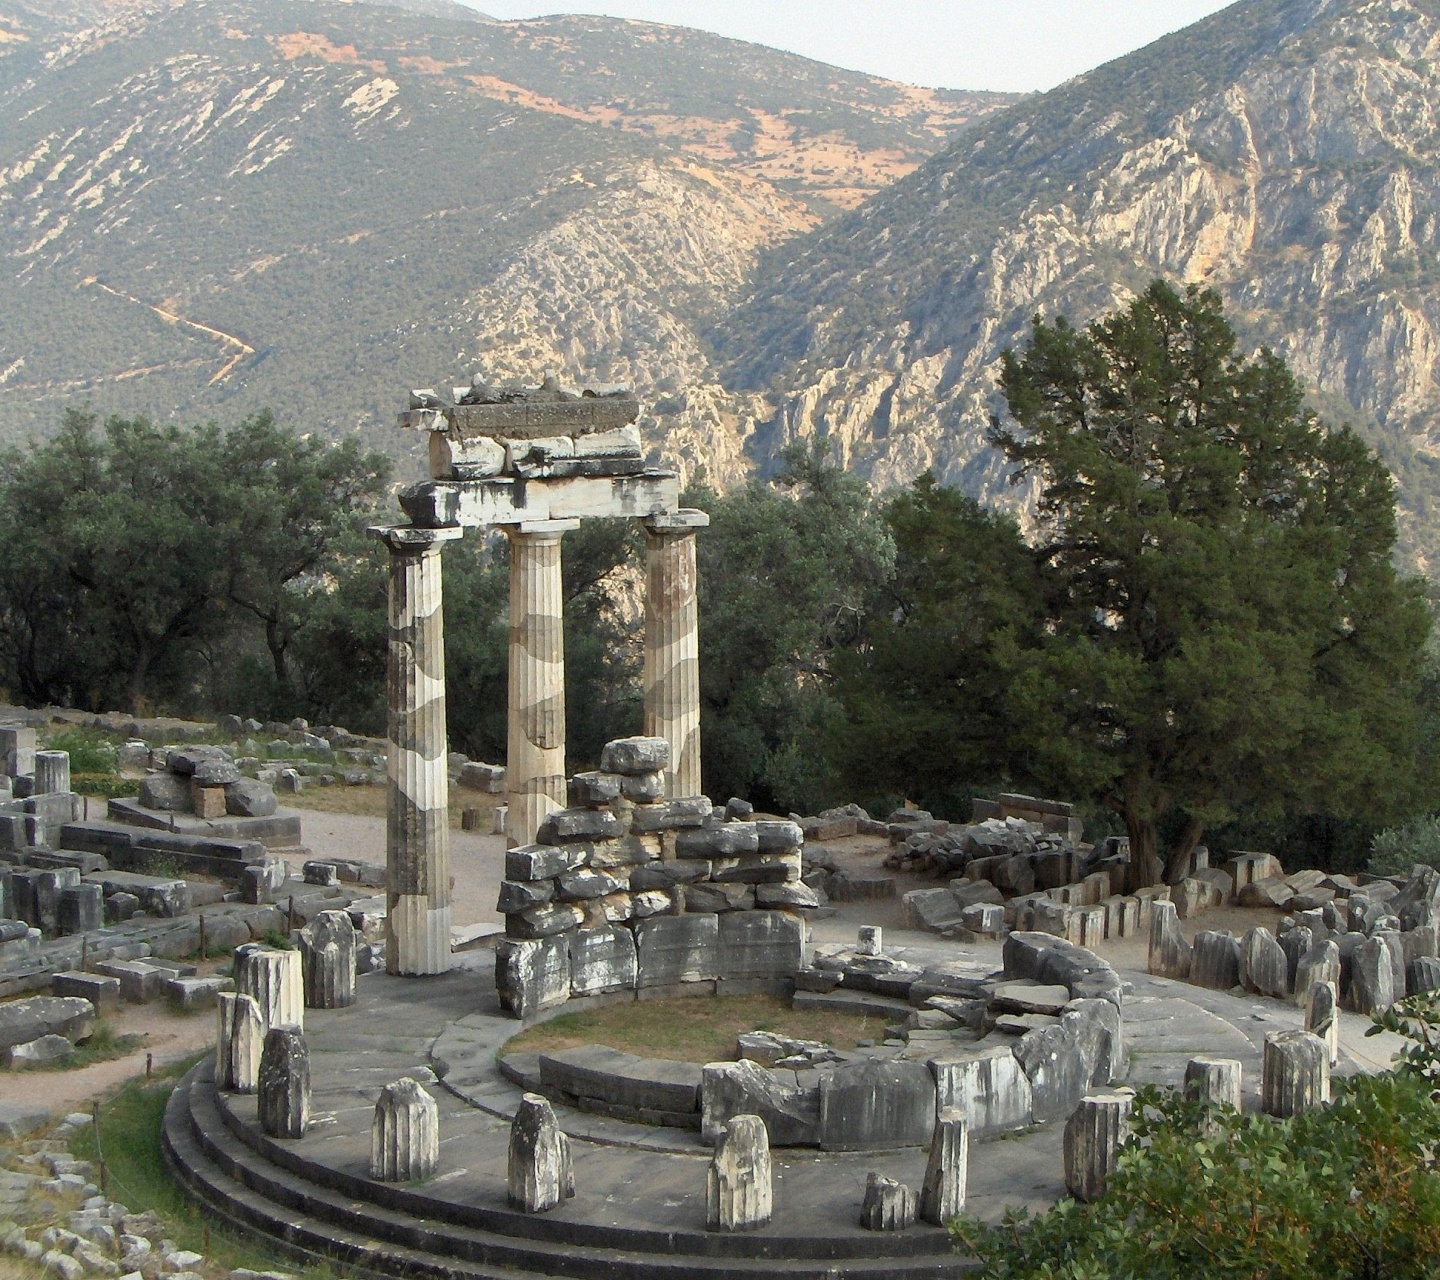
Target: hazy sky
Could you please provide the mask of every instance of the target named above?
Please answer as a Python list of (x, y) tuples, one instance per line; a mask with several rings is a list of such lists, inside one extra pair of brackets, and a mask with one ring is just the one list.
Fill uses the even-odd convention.
[(1231, 0), (576, 0), (571, 4), (526, 0), (464, 0), (472, 6), (503, 20), (564, 12), (584, 12), (689, 26), (798, 53), (836, 65), (926, 86), (1017, 91), (1044, 90), (1224, 8)]

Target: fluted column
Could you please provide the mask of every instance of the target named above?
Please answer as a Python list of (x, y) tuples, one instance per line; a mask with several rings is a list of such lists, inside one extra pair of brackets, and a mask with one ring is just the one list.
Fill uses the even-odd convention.
[(462, 536), (459, 528), (384, 527), (373, 530), (390, 549), (389, 588), (387, 859), (388, 897), (386, 963), (391, 974), (416, 975), (446, 972), (451, 965), (447, 741), (440, 543)]
[(556, 520), (522, 524), (506, 529), (510, 542), (510, 600), (506, 835), (511, 847), (532, 842), (544, 817), (566, 805), (565, 750), (565, 695), (561, 542), (563, 533), (579, 528), (579, 520)]
[(664, 738), (671, 744), (672, 770), (667, 782), (668, 796), (701, 795), (698, 620), (695, 530), (708, 526), (710, 517), (701, 511), (686, 509), (645, 519), (647, 549), (643, 735)]

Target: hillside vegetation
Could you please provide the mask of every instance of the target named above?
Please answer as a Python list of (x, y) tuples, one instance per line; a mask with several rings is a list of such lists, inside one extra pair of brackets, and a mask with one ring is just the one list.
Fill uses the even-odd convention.
[[(407, 386), (465, 380), (477, 362), (505, 377), (563, 364), (589, 380), (632, 380), (653, 398), (709, 380), (698, 329), (734, 300), (763, 250), (806, 230), (911, 170), (970, 120), (1010, 99), (919, 90), (695, 31), (590, 17), (503, 24), (369, 4), (287, 0), (190, 0), (184, 5), (0, 0), (0, 428), (11, 440), (57, 428), (62, 407), (91, 400), (99, 410), (191, 419), (273, 410), (284, 420), (396, 449), (392, 415)], [(721, 419), (698, 413), (687, 450), (707, 460), (734, 451), (710, 440)]]

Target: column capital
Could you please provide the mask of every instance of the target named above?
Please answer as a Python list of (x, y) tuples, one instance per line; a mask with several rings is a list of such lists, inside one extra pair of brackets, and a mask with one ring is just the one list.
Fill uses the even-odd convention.
[(658, 534), (665, 533), (683, 533), (710, 526), (710, 515), (697, 509), (679, 509), (674, 511), (643, 517), (642, 522), (648, 531)]
[(527, 521), (505, 527), (505, 533), (512, 535), (543, 537), (548, 536), (558, 536), (577, 530), (581, 524), (581, 520), (577, 518), (558, 519)]
[(391, 552), (397, 554), (425, 552), (440, 543), (459, 539), (464, 535), (464, 528), (457, 526), (428, 528), (409, 525), (379, 525), (369, 527), (368, 532), (386, 544)]

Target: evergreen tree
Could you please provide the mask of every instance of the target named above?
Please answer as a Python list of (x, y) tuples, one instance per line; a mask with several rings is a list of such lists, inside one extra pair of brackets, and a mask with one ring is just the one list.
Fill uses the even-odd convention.
[[(1417, 792), (1417, 687), (1430, 619), (1418, 584), (1395, 572), (1394, 484), (1384, 466), (1349, 429), (1326, 430), (1306, 408), (1296, 379), (1272, 352), (1241, 356), (1216, 293), (1155, 283), (1131, 305), (1081, 330), (1037, 317), (1029, 345), (1004, 357), (1002, 385), (1011, 421), (994, 425), (993, 440), (1038, 487), (1045, 619), (1038, 641), (1009, 637), (1000, 658), (1009, 670), (1012, 731), (1022, 736), (1038, 773), (1075, 794), (1095, 794), (1124, 820), (1141, 883), (1181, 876), (1206, 827), (1236, 814), (1324, 804), (1331, 812), (1398, 812)], [(1158, 824), (1179, 813), (1185, 821), (1163, 864), (1157, 844)]]

